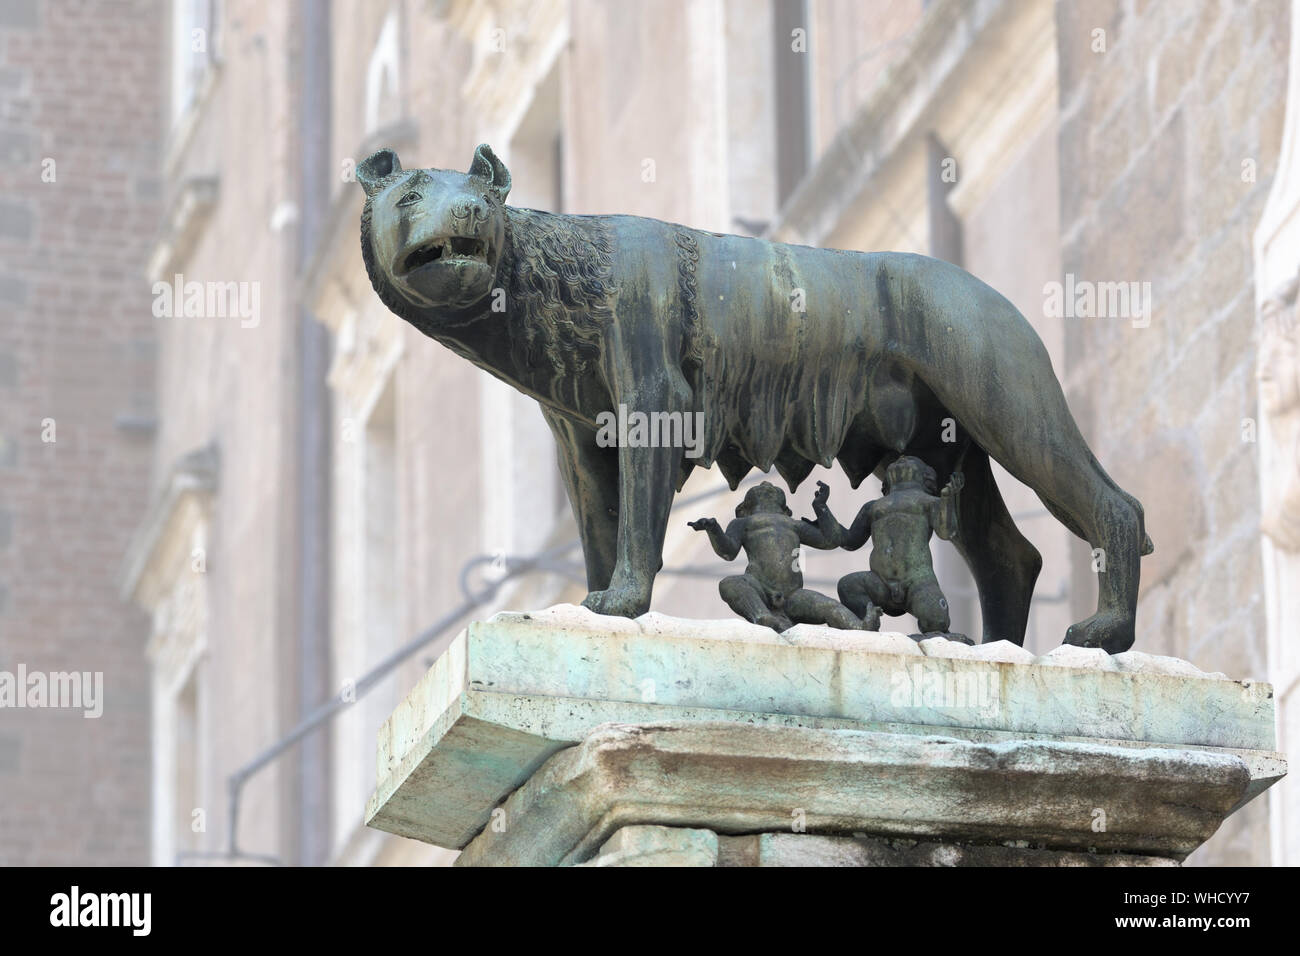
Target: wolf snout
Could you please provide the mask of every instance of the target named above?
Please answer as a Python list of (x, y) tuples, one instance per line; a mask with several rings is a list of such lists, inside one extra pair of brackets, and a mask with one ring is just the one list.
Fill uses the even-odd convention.
[(452, 202), (451, 213), (455, 220), (469, 220), (473, 222), (485, 222), (488, 217), (488, 209), (486, 201), (480, 198), (465, 197)]

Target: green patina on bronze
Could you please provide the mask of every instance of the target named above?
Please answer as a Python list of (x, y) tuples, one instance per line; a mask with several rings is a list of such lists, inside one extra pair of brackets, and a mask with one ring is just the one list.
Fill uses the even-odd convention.
[[(998, 292), (952, 264), (918, 255), (821, 249), (711, 233), (634, 216), (571, 216), (506, 207), (511, 174), (485, 144), (467, 172), (403, 168), (392, 150), (378, 150), (356, 170), (367, 197), (362, 219), (362, 251), (374, 289), (391, 310), (454, 351), (538, 401), (557, 440), (560, 465), (582, 537), (590, 592), (584, 604), (598, 612), (635, 617), (648, 609), (672, 499), (693, 467), (716, 464), (734, 488), (750, 469), (777, 470), (793, 491), (815, 466), (839, 463), (854, 485), (906, 454), (932, 467), (941, 488), (959, 469), (964, 477), (955, 543), (970, 567), (981, 597), (985, 640), (1022, 641), (1041, 556), (1014, 526), (992, 477), (990, 457), (1031, 488), (1065, 527), (1105, 553), (1097, 613), (1068, 629), (1066, 641), (1118, 652), (1133, 644), (1140, 555), (1150, 549), (1140, 504), (1116, 485), (1097, 462), (1073, 420), (1043, 344), (1024, 317)], [(681, 447), (602, 447), (596, 440), (598, 416), (622, 405), (637, 411), (702, 415), (702, 455), (688, 458)]]

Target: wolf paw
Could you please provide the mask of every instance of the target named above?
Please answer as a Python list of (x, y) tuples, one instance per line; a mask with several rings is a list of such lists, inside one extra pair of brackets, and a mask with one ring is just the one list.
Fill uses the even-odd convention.
[(1131, 616), (1117, 611), (1100, 612), (1071, 626), (1066, 632), (1065, 643), (1084, 647), (1101, 648), (1112, 654), (1122, 653), (1130, 648), (1135, 641), (1134, 622)]
[(649, 597), (644, 595), (640, 590), (632, 587), (612, 587), (604, 590), (592, 591), (582, 602), (583, 606), (598, 614), (634, 618), (646, 613), (649, 609)]

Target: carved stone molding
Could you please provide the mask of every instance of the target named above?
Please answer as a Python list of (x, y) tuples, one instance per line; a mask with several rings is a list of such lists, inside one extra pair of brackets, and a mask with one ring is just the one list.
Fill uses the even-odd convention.
[[(1259, 381), (1258, 441), (1261, 506), (1261, 539), (1269, 676), (1276, 686), (1280, 748), (1294, 746), (1287, 729), (1294, 726), (1294, 692), (1300, 681), (1295, 645), (1300, 622), (1300, 595), (1295, 586), (1300, 574), (1300, 360), (1300, 338), (1297, 334), (1297, 270), (1300, 265), (1300, 0), (1293, 0), (1291, 7), (1291, 40), (1284, 135), (1276, 174), (1254, 238), (1256, 296), (1259, 337), (1257, 354)], [(1300, 858), (1300, 831), (1293, 819), (1299, 807), (1295, 785), (1286, 785), (1270, 802), (1270, 835), (1274, 865), (1294, 865)]]
[(389, 378), (404, 350), (402, 323), (388, 312), (373, 308), (347, 311), (336, 329), (334, 354), (327, 380), (340, 401), (339, 414), (364, 417)]
[[(319, 235), (299, 281), (299, 295), (315, 317), (337, 334), (340, 320), (359, 301), (369, 301), (369, 285), (356, 245), (356, 224), (362, 205), (360, 191), (354, 183), (346, 182), (335, 189)], [(359, 162), (376, 150), (385, 146), (398, 150), (413, 147), (418, 140), (418, 128), (409, 118), (368, 134), (352, 153), (353, 162)]]
[(189, 177), (181, 183), (169, 207), (161, 230), (150, 256), (146, 271), (151, 281), (169, 280), (173, 271), (184, 262), (195, 245), (216, 206), (219, 196), (219, 179), (214, 176)]
[(1300, 326), (1296, 312), (1296, 282), (1294, 278), (1265, 300), (1259, 308), (1258, 374), (1260, 411), (1264, 426), (1261, 430), (1261, 528), (1277, 547), (1289, 552), (1300, 552)]
[(1300, 552), (1300, 365), (1296, 315), (1297, 271), (1300, 267), (1300, 14), (1300, 4), (1292, 4), (1290, 67), (1285, 125), (1277, 172), (1254, 237), (1256, 268), (1256, 296), (1259, 333), (1258, 358), (1260, 421), (1261, 528), (1276, 547), (1288, 552)]
[(216, 492), (219, 457), (215, 445), (208, 445), (183, 456), (173, 467), (167, 481), (140, 526), (128, 550), (122, 581), (122, 595), (153, 614), (153, 627), (145, 652), (155, 668), (155, 677), (164, 688), (178, 685), (206, 649), (208, 600), (206, 590), (207, 554), (213, 499)]
[[(774, 239), (819, 245), (852, 242), (856, 248), (926, 250), (926, 177), (918, 173), (926, 162), (926, 131), (933, 131), (959, 161), (958, 185), (948, 200), (960, 215), (977, 206), (1027, 141), (1026, 133), (1041, 128), (1057, 108), (1055, 22), (1051, 5), (986, 0), (970, 3), (935, 0), (891, 72), (891, 83), (880, 85), (839, 134), (786, 203), (769, 233)], [(850, 212), (854, 221), (850, 235), (841, 235)]]
[(513, 131), (529, 101), (521, 92), (539, 85), (568, 39), (568, 3), (564, 0), (453, 0), (439, 6), (435, 13), (446, 18), (473, 46), (473, 59), (461, 89), (472, 113), (477, 113), (484, 131)]

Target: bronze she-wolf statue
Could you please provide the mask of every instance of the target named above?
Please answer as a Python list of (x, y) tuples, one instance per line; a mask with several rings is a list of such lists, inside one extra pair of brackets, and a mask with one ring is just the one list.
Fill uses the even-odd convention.
[[(821, 249), (711, 233), (641, 217), (563, 215), (505, 206), (511, 174), (486, 144), (477, 148), (468, 172), (402, 168), (395, 152), (381, 148), (356, 168), (366, 196), (361, 223), (362, 254), (372, 285), (386, 306), (419, 330), (538, 401), (557, 441), (560, 466), (581, 535), (590, 592), (584, 603), (596, 612), (634, 617), (648, 610), (673, 497), (693, 467), (717, 464), (733, 489), (751, 468), (776, 468), (792, 490), (817, 466), (839, 462), (854, 486), (905, 454), (927, 462), (942, 487), (959, 468), (964, 476), (956, 544), (971, 570), (980, 595), (985, 639), (1022, 642), (1041, 555), (1017, 530), (993, 480), (990, 457), (1035, 491), (1056, 519), (1105, 554), (1097, 612), (1068, 629), (1066, 642), (1119, 652), (1133, 645), (1140, 555), (1150, 550), (1141, 506), (1106, 474), (1079, 433), (1041, 341), (1024, 317), (999, 293), (956, 266), (919, 255)], [(598, 417), (620, 407), (644, 413), (701, 414), (705, 433), (695, 458), (678, 442), (598, 442)]]

